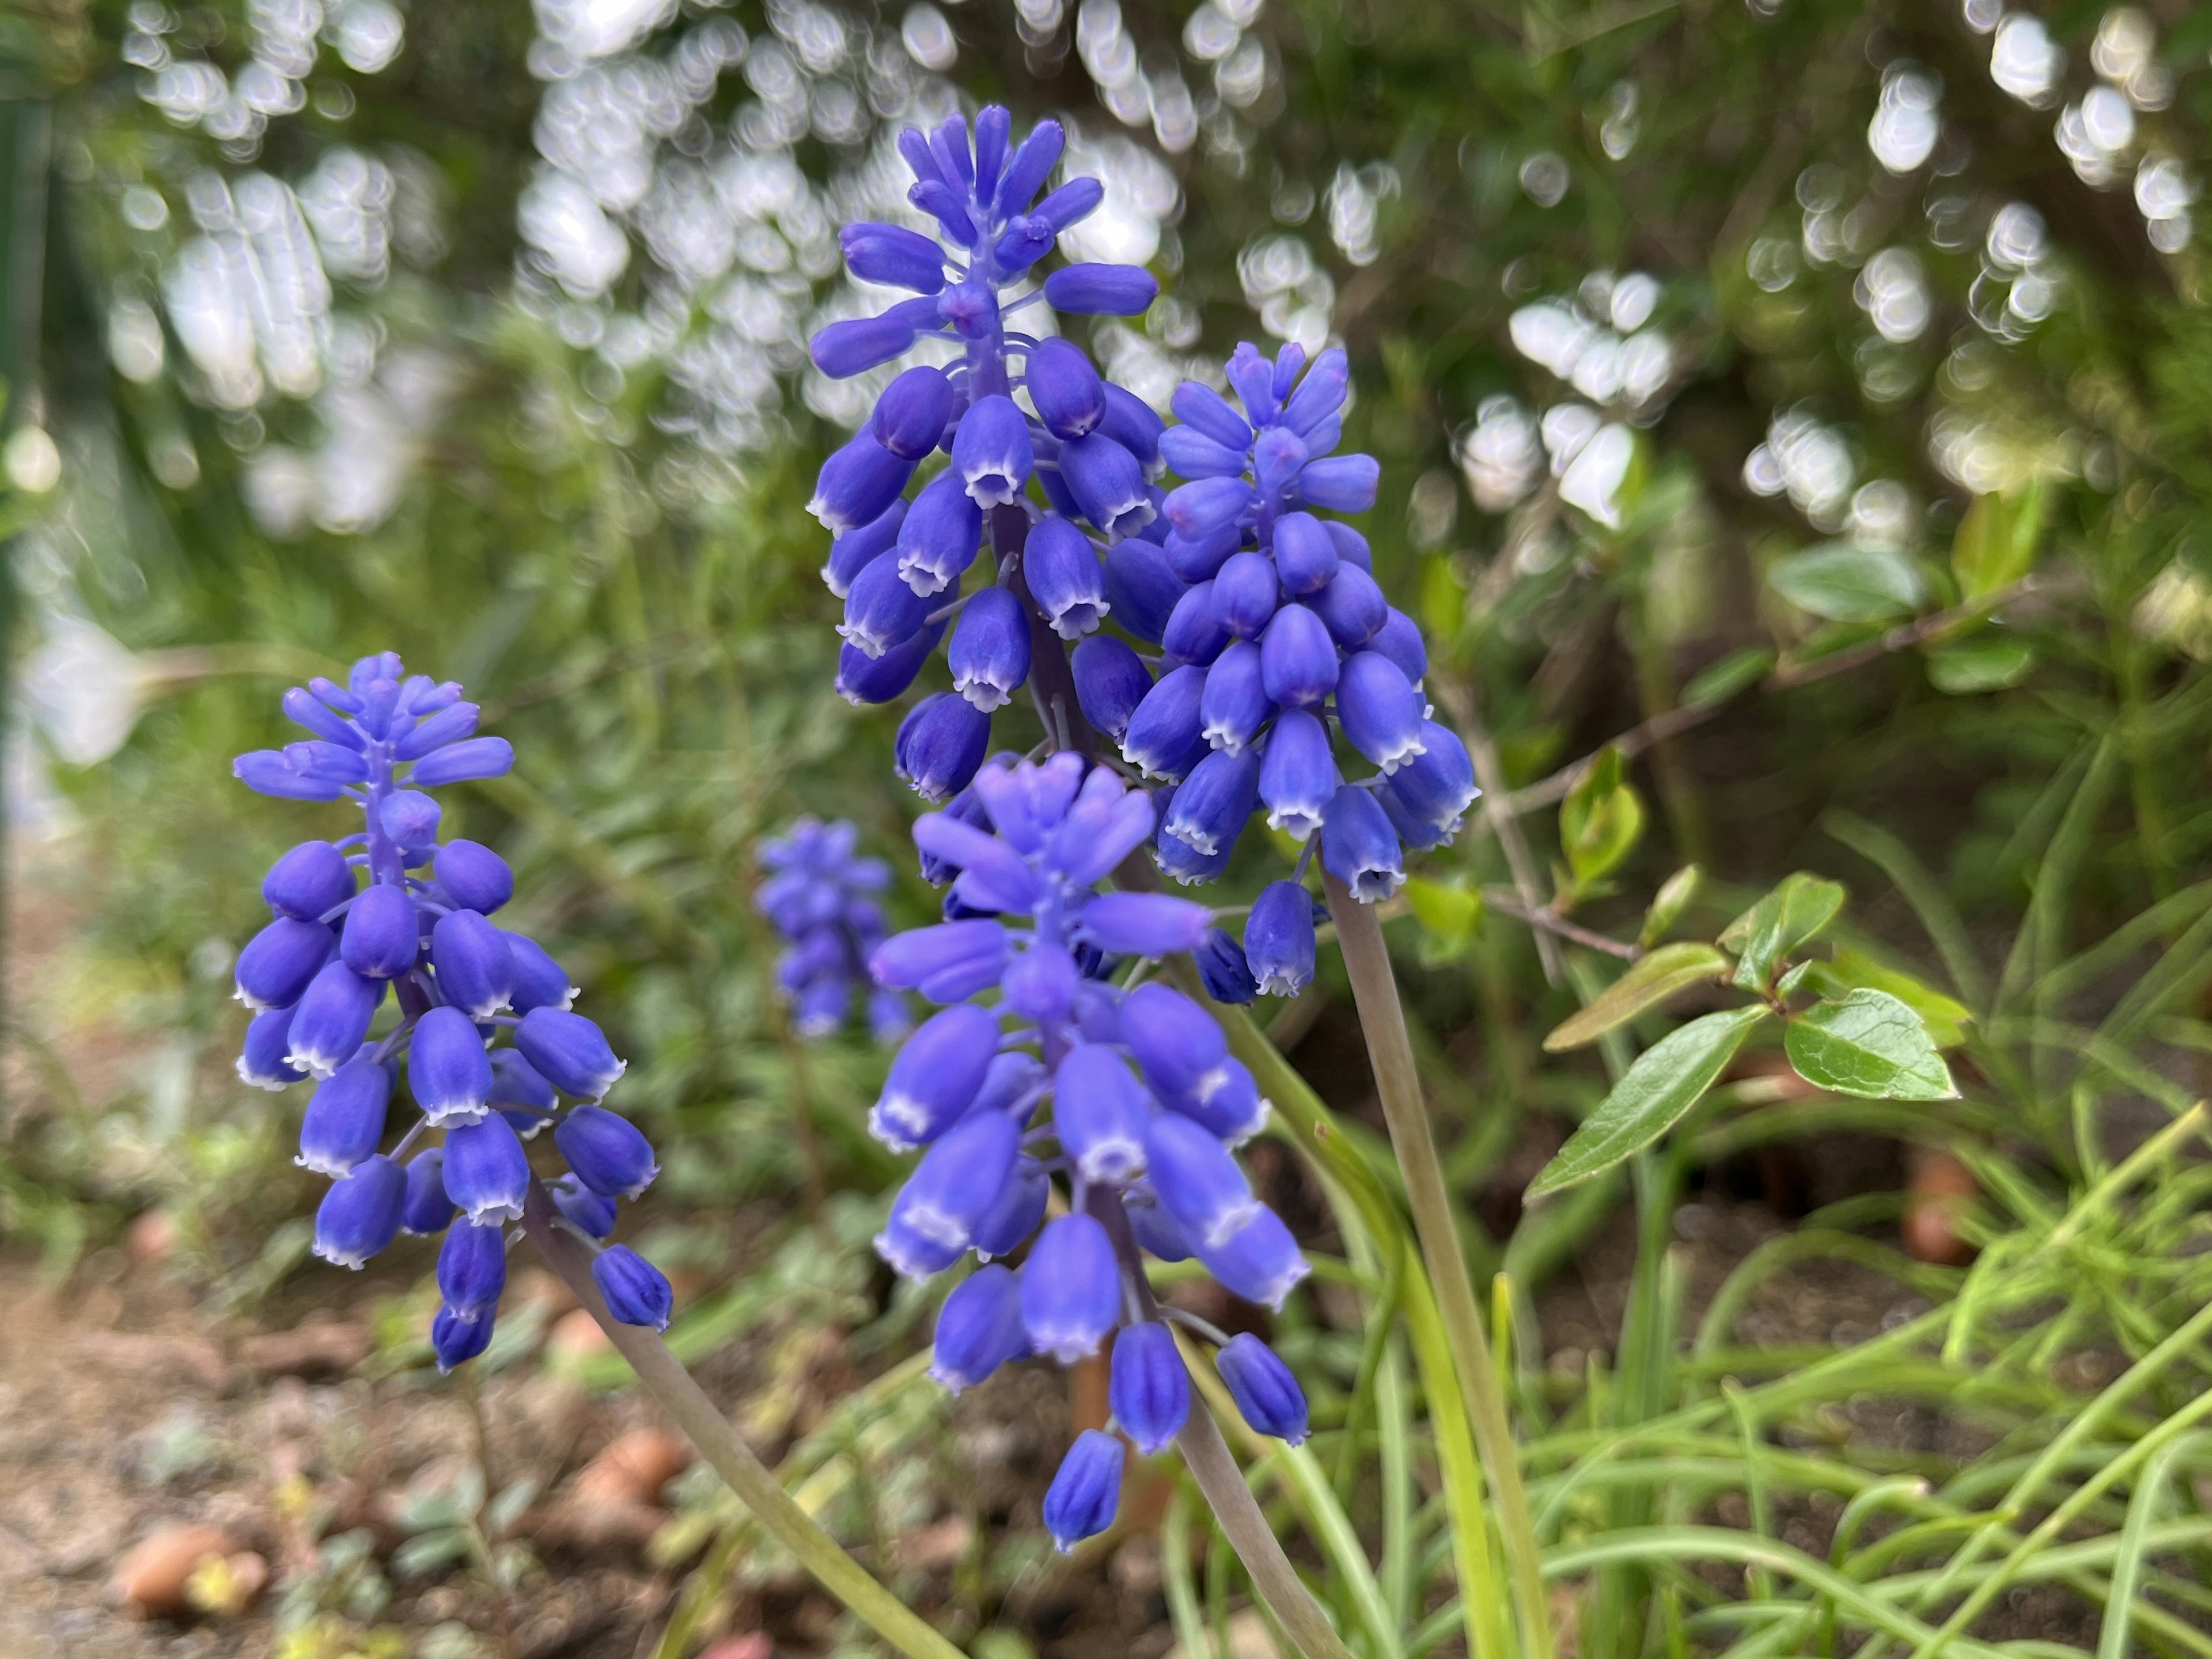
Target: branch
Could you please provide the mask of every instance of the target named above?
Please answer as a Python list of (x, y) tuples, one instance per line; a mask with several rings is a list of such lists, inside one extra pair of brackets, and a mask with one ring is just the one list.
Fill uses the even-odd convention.
[(1644, 954), (1637, 945), (1580, 927), (1546, 906), (1532, 909), (1523, 903), (1513, 889), (1487, 885), (1480, 890), (1486, 905), (1529, 926), (1591, 949), (1632, 962)]
[[(1464, 687), (1444, 675), (1437, 676), (1436, 694), (1462, 732), (1483, 796), (1483, 823), (1497, 834), (1521, 902), (1531, 915), (1546, 908), (1538, 884), (1534, 860), (1507, 790), (1494, 744)], [(1557, 987), (1564, 981), (1564, 963), (1557, 944), (1548, 933), (1539, 928), (1532, 936), (1548, 984)]]

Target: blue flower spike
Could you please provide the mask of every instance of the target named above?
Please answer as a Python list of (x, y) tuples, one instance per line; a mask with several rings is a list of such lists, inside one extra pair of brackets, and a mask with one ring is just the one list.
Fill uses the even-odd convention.
[[(296, 845), (271, 866), (261, 889), (273, 919), (239, 955), (237, 994), (253, 1011), (238, 1066), (242, 1081), (272, 1091), (316, 1079), (300, 1127), (298, 1164), (331, 1181), (316, 1212), (313, 1251), (333, 1264), (358, 1269), (404, 1236), (441, 1237), (434, 1269), (441, 1299), (428, 1339), (441, 1371), (482, 1354), (489, 1344), (506, 1279), (507, 1224), (523, 1217), (536, 1182), (524, 1141), (546, 1127), (568, 1170), (547, 1184), (554, 1212), (599, 1251), (593, 1272), (616, 1316), (660, 1328), (672, 1301), (665, 1279), (626, 1246), (601, 1247), (616, 1227), (618, 1199), (636, 1197), (659, 1172), (649, 1142), (629, 1121), (599, 1103), (625, 1069), (596, 1024), (570, 1010), (577, 991), (560, 963), (527, 935), (488, 920), (514, 898), (514, 872), (495, 849), (463, 838), (440, 839), (446, 812), (431, 789), (503, 775), (514, 760), (506, 739), (477, 733), (479, 712), (455, 684), (408, 675), (394, 653), (358, 661), (343, 685), (321, 678), (285, 694), (283, 709), (312, 739), (238, 757), (234, 773), (256, 792), (286, 799), (351, 803), (363, 816), (355, 834)], [(841, 994), (858, 981), (884, 927), (861, 894), (889, 881), (880, 864), (857, 872), (833, 899), (834, 919), (853, 928)], [(885, 441), (911, 448), (929, 415), (927, 385), (908, 392)]]
[(848, 820), (828, 823), (809, 816), (761, 844), (757, 860), (769, 876), (755, 895), (755, 906), (787, 944), (775, 965), (777, 990), (790, 1006), (793, 1030), (805, 1042), (821, 1041), (845, 1026), (856, 1006), (865, 1006), (872, 1031), (878, 1042), (894, 1041), (911, 1025), (902, 998), (871, 998), (867, 962), (886, 934), (884, 917), (877, 896), (890, 884), (890, 867), (881, 860), (857, 855), (858, 831)]

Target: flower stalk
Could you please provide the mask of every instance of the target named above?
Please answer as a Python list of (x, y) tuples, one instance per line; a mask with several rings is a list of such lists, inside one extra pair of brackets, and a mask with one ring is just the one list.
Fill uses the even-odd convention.
[(1505, 1403), (1455, 1224), (1379, 921), (1370, 907), (1360, 904), (1335, 876), (1324, 871), (1324, 884), (1395, 1151), (1468, 1416), (1495, 1496), (1527, 1659), (1551, 1659), (1552, 1641), (1540, 1559)]

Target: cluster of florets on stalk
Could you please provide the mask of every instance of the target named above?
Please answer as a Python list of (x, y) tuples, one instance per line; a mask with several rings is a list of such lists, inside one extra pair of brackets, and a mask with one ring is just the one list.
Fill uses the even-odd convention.
[[(1041, 763), (992, 762), (955, 808), (922, 817), (913, 831), (928, 878), (950, 884), (946, 921), (889, 939), (872, 961), (877, 981), (949, 1006), (919, 1026), (894, 1061), (869, 1127), (894, 1150), (925, 1149), (875, 1243), (900, 1274), (926, 1279), (974, 1253), (982, 1263), (947, 1296), (936, 1330), (933, 1376), (956, 1390), (980, 1382), (1006, 1362), (1036, 1354), (1070, 1364), (1111, 1344), (1109, 1398), (1116, 1424), (1143, 1454), (1158, 1451), (1181, 1430), (1190, 1409), (1188, 1379), (1173, 1334), (1152, 1300), (1142, 1259), (1197, 1260), (1233, 1294), (1276, 1310), (1308, 1267), (1283, 1221), (1255, 1195), (1233, 1151), (1262, 1127), (1270, 1110), (1249, 1070), (1228, 1054), (1222, 1028), (1189, 997), (1141, 975), (1157, 959), (1203, 948), (1214, 923), (1206, 907), (1160, 893), (1098, 891), (1099, 883), (1156, 833), (1153, 802), (1106, 768), (1066, 751)], [(1091, 1431), (1079, 1437), (1050, 1486), (1045, 1519), (1063, 1550), (1112, 1522), (1123, 1456), (1120, 1440)], [(1194, 1320), (1192, 1327), (1221, 1342), (1220, 1372), (1254, 1428), (1297, 1443), (1305, 1435), (1306, 1402), (1286, 1367), (1255, 1336), (1229, 1340)], [(1066, 1211), (1047, 1221), (1056, 1182), (1066, 1186)], [(1018, 1267), (1002, 1260), (1028, 1246)]]
[[(283, 711), (311, 739), (238, 757), (234, 773), (258, 793), (313, 802), (351, 799), (365, 814), (360, 832), (294, 847), (270, 868), (261, 890), (276, 916), (240, 953), (235, 994), (254, 1012), (237, 1069), (245, 1082), (275, 1091), (315, 1079), (301, 1126), (298, 1164), (333, 1181), (316, 1213), (315, 1254), (357, 1270), (402, 1234), (444, 1235), (436, 1267), (442, 1301), (431, 1340), (441, 1370), (477, 1356), (488, 1346), (504, 1283), (507, 1224), (521, 1219), (537, 1183), (525, 1143), (549, 1124), (568, 1170), (547, 1191), (560, 1218), (595, 1247), (594, 1279), (617, 1319), (665, 1328), (672, 1299), (666, 1279), (625, 1245), (607, 1246), (619, 1198), (637, 1196), (659, 1171), (646, 1137), (601, 1103), (624, 1068), (595, 1023), (570, 1011), (576, 991), (561, 966), (535, 941), (488, 920), (513, 897), (513, 872), (494, 851), (468, 839), (438, 840), (442, 810), (428, 788), (505, 775), (514, 757), (506, 739), (475, 735), (479, 711), (457, 684), (406, 676), (395, 653), (356, 662), (345, 687), (319, 678), (284, 695)], [(403, 1074), (420, 1115), (385, 1151), (394, 1091)], [(387, 998), (397, 1003), (397, 1019), (375, 1033)]]
[[(1015, 148), (1007, 111), (993, 106), (969, 125), (957, 116), (927, 134), (908, 129), (898, 142), (916, 180), (908, 196), (939, 235), (884, 223), (853, 223), (840, 236), (854, 276), (915, 293), (877, 317), (830, 325), (811, 343), (816, 366), (839, 379), (887, 364), (924, 339), (958, 348), (957, 362), (908, 368), (882, 393), (866, 427), (824, 464), (811, 509), (836, 538), (823, 575), (845, 605), (838, 690), (854, 703), (886, 703), (908, 691), (946, 635), (953, 690), (923, 698), (901, 727), (896, 749), (900, 769), (923, 796), (940, 800), (967, 785), (990, 750), (990, 715), (1029, 680), (1034, 638), (1018, 580), (1066, 640), (1097, 625), (1122, 582), (1150, 569), (1127, 538), (1163, 536), (1159, 416), (1132, 392), (1104, 381), (1079, 346), (1008, 326), (1021, 310), (1036, 303), (1066, 314), (1135, 315), (1149, 308), (1158, 284), (1139, 266), (1068, 264), (1036, 280), (1036, 269), (1062, 234), (1098, 207), (1103, 188), (1095, 178), (1074, 178), (1035, 200), (1060, 159), (1064, 137), (1057, 123), (1042, 121)], [(960, 589), (983, 544), (987, 523), (997, 566), (992, 580), (963, 595)], [(902, 492), (936, 451), (947, 459), (908, 501)]]
[[(1175, 786), (1162, 816), (1155, 854), (1163, 871), (1187, 884), (1218, 878), (1249, 816), (1264, 805), (1268, 824), (1304, 842), (1319, 830), (1322, 864), (1364, 903), (1390, 896), (1404, 879), (1403, 851), (1448, 842), (1476, 794), (1471, 758), (1457, 737), (1434, 721), (1421, 688), (1428, 664), (1419, 626), (1389, 604), (1372, 575), (1370, 547), (1352, 526), (1319, 513), (1360, 513), (1374, 504), (1380, 471), (1371, 456), (1335, 453), (1350, 379), (1345, 353), (1330, 348), (1308, 365), (1303, 348), (1286, 344), (1271, 362), (1248, 342), (1230, 357), (1225, 374), (1242, 408), (1200, 382), (1184, 382), (1171, 400), (1180, 422), (1160, 440), (1168, 468), (1188, 481), (1164, 496), (1164, 573), (1143, 606), (1115, 614), (1124, 629), (1162, 647), (1159, 674), (1123, 642), (1103, 635), (1077, 647), (1073, 665), (1079, 701), (1091, 726), (1117, 741), (1127, 763)], [(1349, 781), (1339, 769), (1332, 729), (1376, 772)]]
[(777, 987), (792, 1005), (793, 1028), (801, 1038), (819, 1040), (843, 1026), (858, 992), (865, 992), (867, 1022), (877, 1042), (896, 1042), (910, 1027), (906, 1002), (898, 994), (872, 987), (866, 963), (887, 933), (883, 911), (872, 896), (890, 884), (890, 868), (882, 860), (855, 856), (858, 830), (848, 820), (825, 823), (807, 817), (760, 846), (760, 862), (771, 874), (755, 896), (757, 908), (787, 943), (776, 964)]

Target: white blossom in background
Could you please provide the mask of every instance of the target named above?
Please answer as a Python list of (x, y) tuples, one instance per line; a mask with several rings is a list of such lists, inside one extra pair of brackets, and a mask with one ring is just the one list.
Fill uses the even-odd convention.
[(1183, 203), (1181, 188), (1173, 173), (1159, 158), (1129, 139), (1113, 134), (1090, 136), (1079, 130), (1070, 132), (1065, 170), (1071, 176), (1087, 173), (1100, 179), (1104, 192), (1099, 208), (1060, 238), (1060, 250), (1072, 260), (1144, 264), (1157, 256), (1164, 231), (1180, 218)]
[(1317, 262), (1308, 242), (1295, 234), (1282, 232), (1260, 237), (1240, 252), (1237, 261), (1239, 280), (1247, 304), (1258, 313), (1264, 330), (1273, 337), (1301, 344), (1312, 355), (1327, 343), (1336, 294), (1334, 281)]
[(1640, 135), (1640, 94), (1635, 82), (1624, 79), (1609, 87), (1605, 101), (1605, 114), (1599, 126), (1600, 146), (1609, 159), (1617, 162), (1625, 160), (1632, 151)]
[(1477, 507), (1486, 514), (1504, 513), (1525, 499), (1545, 469), (1546, 460), (1536, 426), (1516, 399), (1498, 394), (1485, 399), (1479, 407), (1475, 423), (1462, 433), (1455, 446), (1457, 459)]
[(1786, 495), (1815, 527), (1831, 533), (1843, 526), (1844, 509), (1852, 495), (1857, 466), (1843, 436), (1800, 408), (1777, 412), (1765, 441), (1755, 447), (1744, 463), (1742, 476), (1747, 487), (1761, 496)]
[(73, 766), (89, 766), (112, 757), (127, 740), (157, 675), (140, 659), (95, 623), (59, 613), (49, 613), (41, 620), (41, 641), (23, 665), (22, 692), (35, 726), (56, 757)]
[(2182, 162), (2168, 155), (2147, 155), (2135, 177), (2134, 191), (2135, 202), (2146, 220), (2149, 240), (2161, 252), (2176, 253), (2189, 244), (2192, 228), (2191, 207), (2198, 194), (2198, 185)]
[(1559, 497), (1609, 529), (1618, 528), (1621, 519), (1617, 495), (1633, 459), (1636, 440), (1628, 426), (1617, 422), (1602, 426), (1581, 445), (1562, 471), (1559, 481)]
[(1664, 331), (1647, 325), (1661, 296), (1661, 285), (1646, 273), (1635, 272), (1619, 278), (1601, 271), (1585, 279), (1572, 299), (1547, 300), (1520, 307), (1509, 319), (1509, 335), (1516, 350), (1595, 404), (1638, 411), (1654, 404), (1666, 390), (1673, 376), (1673, 345)]
[(1918, 255), (1907, 247), (1893, 246), (1881, 250), (1868, 261), (1854, 283), (1854, 298), (1882, 338), (1893, 343), (1904, 343), (1918, 338), (1924, 333), (1932, 317), (1932, 301)]
[(2123, 5), (2108, 11), (2100, 21), (2091, 51), (2092, 65), (2099, 75), (2121, 90), (2133, 106), (2139, 110), (2155, 111), (2170, 106), (2175, 91), (2172, 70), (2157, 60), (2155, 27), (2148, 14), (2133, 5)]
[(1933, 72), (1904, 62), (1885, 68), (1877, 112), (1869, 125), (1868, 140), (1870, 151), (1889, 173), (1901, 176), (1917, 170), (1929, 160), (1942, 131), (1939, 112), (1942, 81)]
[(1876, 479), (1862, 485), (1852, 494), (1844, 526), (1846, 535), (1858, 546), (1878, 551), (1900, 552), (1909, 549), (1916, 537), (1912, 499), (1905, 486), (1895, 480)]
[(1377, 234), (1379, 202), (1398, 196), (1402, 184), (1395, 169), (1384, 162), (1356, 169), (1348, 162), (1340, 164), (1325, 195), (1331, 238), (1347, 261), (1356, 266), (1371, 264), (1380, 255)]
[(2051, 40), (2044, 21), (2030, 13), (2016, 12), (2006, 15), (1993, 32), (1990, 71), (1992, 80), (2000, 89), (2031, 107), (2043, 107), (2053, 100), (2065, 64), (2065, 51)]
[(1547, 209), (1555, 206), (1564, 198), (1572, 178), (1566, 161), (1553, 151), (1540, 151), (1525, 159), (1518, 170), (1518, 179), (1525, 193), (1539, 206)]

